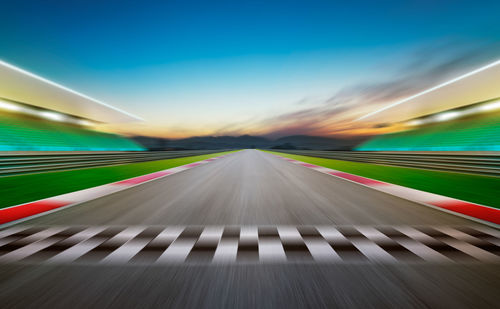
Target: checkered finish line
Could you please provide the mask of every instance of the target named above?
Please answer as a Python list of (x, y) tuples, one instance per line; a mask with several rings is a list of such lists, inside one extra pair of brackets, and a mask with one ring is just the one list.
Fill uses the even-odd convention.
[(316, 262), (329, 263), (370, 262), (385, 263), (412, 262), (480, 262), (500, 263), (500, 231), (487, 227), (449, 226), (267, 226), (123, 226), (57, 227), (17, 226), (0, 231), (0, 263), (60, 263), (127, 264), (224, 263), (278, 263), (295, 262), (299, 263)]

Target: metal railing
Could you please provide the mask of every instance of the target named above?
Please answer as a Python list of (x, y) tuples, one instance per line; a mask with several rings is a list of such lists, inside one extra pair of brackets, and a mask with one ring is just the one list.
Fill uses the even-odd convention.
[(437, 153), (427, 152), (376, 152), (354, 151), (325, 151), (303, 150), (280, 150), (275, 151), (286, 153), (316, 157), (377, 164), (406, 167), (435, 170), (486, 175), (500, 177), (500, 153), (496, 152), (488, 153), (447, 153), (441, 152)]
[(7, 176), (34, 173), (75, 169), (132, 163), (193, 156), (221, 152), (227, 150), (186, 150), (184, 151), (153, 151), (139, 152), (87, 153), (29, 154), (10, 154), (0, 155), (0, 176)]
[[(340, 160), (406, 167), (486, 175), (500, 177), (500, 153), (441, 153), (389, 152), (336, 151), (292, 150), (272, 150), (279, 152)], [(14, 175), (75, 169), (150, 161), (200, 155), (221, 152), (227, 150), (186, 150), (184, 151), (163, 151), (100, 153), (96, 152), (90, 153), (24, 154), (10, 154), (0, 155), (0, 177)]]

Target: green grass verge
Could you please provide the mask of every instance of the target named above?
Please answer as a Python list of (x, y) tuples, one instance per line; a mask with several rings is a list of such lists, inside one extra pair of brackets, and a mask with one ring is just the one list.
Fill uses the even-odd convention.
[(0, 177), (0, 208), (2, 208), (71, 192), (105, 184), (142, 175), (203, 160), (230, 152), (220, 152), (211, 154), (154, 161), (103, 167), (89, 168), (76, 170), (53, 172), (4, 177)]
[(387, 166), (365, 163), (345, 161), (289, 154), (285, 153), (268, 151), (285, 157), (333, 169), (386, 182), (446, 196), (490, 206), (500, 209), (500, 178), (495, 177), (448, 172), (419, 169), (401, 167)]

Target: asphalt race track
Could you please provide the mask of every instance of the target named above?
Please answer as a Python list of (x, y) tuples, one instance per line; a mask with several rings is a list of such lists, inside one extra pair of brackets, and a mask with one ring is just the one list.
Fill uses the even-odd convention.
[[(384, 308), (494, 308), (499, 304), (500, 269), (497, 231), (477, 223), (287, 162), (267, 153), (254, 150), (243, 150), (217, 161), (24, 222), (12, 227), (21, 231), (11, 235), (12, 244), (0, 243), (0, 298), (3, 308), (27, 307), (40, 308), (136, 307), (253, 308), (330, 308), (335, 307)], [(45, 262), (78, 244), (73, 243), (47, 250), (67, 236), (83, 235), (92, 229), (103, 239), (90, 249), (62, 263)], [(171, 232), (176, 226), (178, 233), (161, 249), (147, 247), (166, 229)], [(326, 229), (340, 232), (346, 243), (341, 246), (331, 245)], [(178, 258), (175, 263), (158, 263), (167, 247), (172, 251), (167, 256)], [(34, 246), (45, 246), (33, 255), (25, 248)], [(142, 260), (134, 256), (145, 252), (144, 248), (151, 249)], [(240, 258), (240, 251), (244, 251), (255, 258)], [(323, 250), (329, 243), (333, 249), (328, 255)], [(220, 255), (228, 258), (213, 262)], [(128, 248), (116, 253), (126, 243)], [(47, 238), (37, 242), (41, 234)], [(32, 244), (22, 237), (34, 239)]]

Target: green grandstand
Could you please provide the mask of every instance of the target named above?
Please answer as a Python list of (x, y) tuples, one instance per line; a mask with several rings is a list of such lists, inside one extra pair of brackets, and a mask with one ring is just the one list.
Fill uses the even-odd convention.
[(140, 151), (145, 150), (143, 147), (124, 137), (114, 134), (99, 132), (68, 123), (49, 121), (25, 115), (1, 112), (0, 115), (0, 151)]
[(359, 145), (355, 150), (362, 151), (500, 151), (500, 112), (491, 114), (465, 118), (453, 121), (431, 124), (414, 129), (387, 134), (378, 136)]

